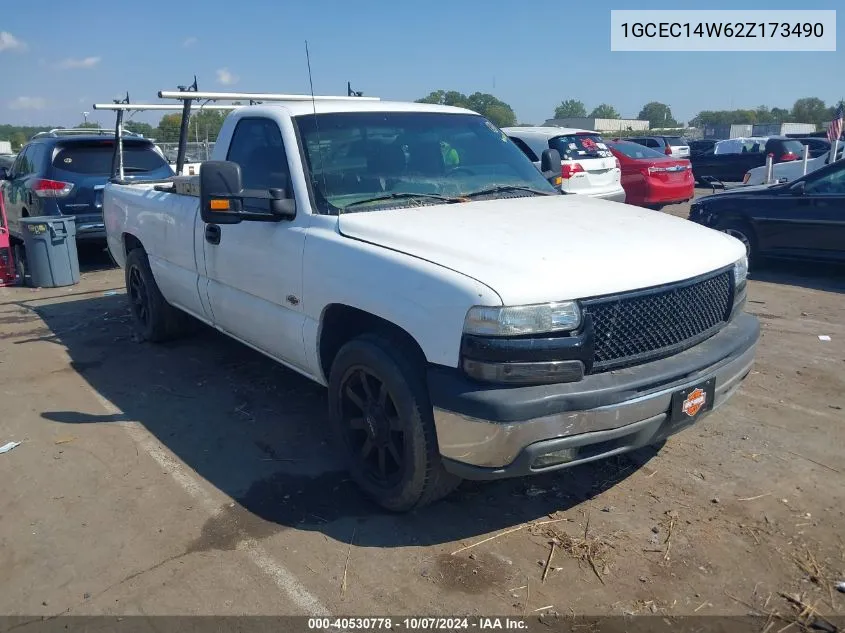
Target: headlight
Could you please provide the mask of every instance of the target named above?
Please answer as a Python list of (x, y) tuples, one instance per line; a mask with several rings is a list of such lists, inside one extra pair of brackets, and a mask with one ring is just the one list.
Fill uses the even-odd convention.
[(501, 307), (475, 306), (468, 311), (465, 319), (464, 333), (483, 336), (512, 336), (573, 330), (577, 328), (581, 321), (581, 315), (577, 303), (572, 301), (552, 303)]
[(737, 291), (743, 288), (746, 283), (748, 271), (748, 260), (747, 256), (744, 256), (734, 264), (733, 273), (734, 271), (734, 284)]

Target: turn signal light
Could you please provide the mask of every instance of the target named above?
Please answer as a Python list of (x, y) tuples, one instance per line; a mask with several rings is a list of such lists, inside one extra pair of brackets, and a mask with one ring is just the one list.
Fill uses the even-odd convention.
[(210, 210), (215, 211), (230, 211), (230, 201), (226, 199), (212, 199), (209, 204)]

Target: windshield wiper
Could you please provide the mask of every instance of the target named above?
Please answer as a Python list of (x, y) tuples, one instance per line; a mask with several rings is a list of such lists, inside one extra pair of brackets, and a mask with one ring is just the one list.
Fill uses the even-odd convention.
[(460, 197), (467, 198), (471, 198), (479, 196), (505, 192), (521, 191), (531, 193), (538, 195), (559, 195), (559, 192), (555, 191), (545, 191), (526, 186), (506, 185), (501, 185), (464, 194)]
[(450, 197), (437, 194), (404, 192), (394, 193), (368, 198), (362, 200), (356, 201), (342, 207), (341, 211), (348, 208), (363, 204), (384, 201), (411, 198), (424, 198), (440, 200), (449, 203), (455, 203), (463, 201), (461, 197)]

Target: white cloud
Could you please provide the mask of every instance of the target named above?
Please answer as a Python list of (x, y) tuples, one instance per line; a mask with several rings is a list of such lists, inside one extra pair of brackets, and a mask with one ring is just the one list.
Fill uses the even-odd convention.
[(189, 36), (191, 37), (188, 37), (183, 41), (182, 46), (186, 48), (190, 47), (198, 43), (198, 38), (193, 36)]
[(0, 31), (0, 52), (7, 50), (14, 51), (19, 51), (21, 52), (26, 50), (27, 46), (24, 42), (20, 40), (10, 33), (5, 31)]
[(217, 75), (217, 79), (220, 84), (227, 85), (233, 85), (239, 81), (239, 77), (230, 72), (227, 68), (221, 68), (216, 71)]
[(93, 68), (99, 64), (102, 57), (94, 56), (84, 58), (79, 59), (73, 58), (67, 58), (57, 63), (55, 68), (62, 69), (88, 69)]
[(47, 104), (46, 98), (38, 97), (33, 97), (21, 96), (8, 103), (8, 108), (12, 110), (41, 110), (45, 108)]

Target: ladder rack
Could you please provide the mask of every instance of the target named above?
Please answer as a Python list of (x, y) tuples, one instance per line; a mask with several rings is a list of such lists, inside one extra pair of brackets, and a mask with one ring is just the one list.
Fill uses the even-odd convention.
[(380, 101), (379, 97), (349, 96), (333, 96), (302, 94), (247, 93), (205, 92), (187, 90), (183, 91), (159, 91), (158, 96), (164, 99), (189, 100), (209, 100), (213, 101), (228, 100), (243, 100), (252, 102), (261, 101), (313, 101), (359, 101)]
[[(96, 110), (127, 111), (182, 111), (182, 104), (149, 104), (119, 103), (115, 104), (103, 103), (95, 103), (92, 108)], [(229, 105), (210, 104), (197, 106), (195, 107), (200, 110), (233, 110), (241, 106)]]

